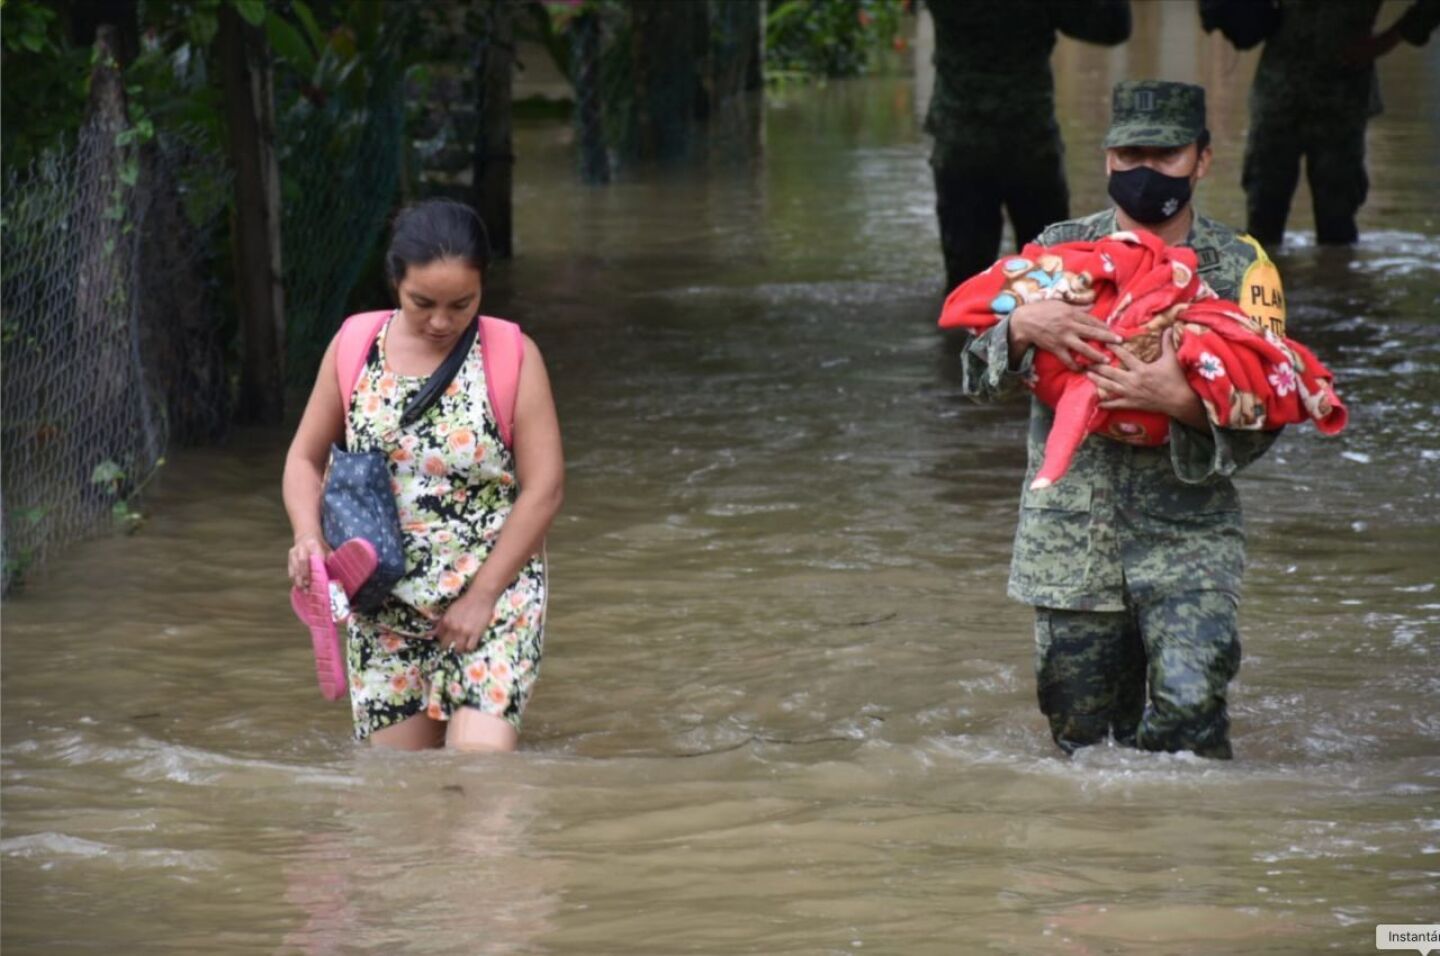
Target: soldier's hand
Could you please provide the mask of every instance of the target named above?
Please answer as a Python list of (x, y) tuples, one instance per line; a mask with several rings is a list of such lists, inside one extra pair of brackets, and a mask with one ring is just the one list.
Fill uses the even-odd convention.
[(1078, 355), (1092, 363), (1104, 365), (1109, 358), (1090, 343), (1097, 342), (1114, 345), (1124, 340), (1082, 307), (1058, 300), (1048, 300), (1020, 305), (1011, 315), (1009, 329), (1012, 352), (1032, 346), (1055, 355), (1067, 368), (1077, 372), (1081, 366), (1073, 356)]
[(1198, 397), (1191, 388), (1177, 359), (1171, 334), (1161, 336), (1162, 353), (1154, 362), (1146, 363), (1123, 347), (1114, 349), (1121, 366), (1095, 366), (1086, 375), (1097, 388), (1100, 408), (1108, 410), (1127, 409), (1159, 412), (1193, 427), (1203, 429), (1207, 427), (1204, 409)]

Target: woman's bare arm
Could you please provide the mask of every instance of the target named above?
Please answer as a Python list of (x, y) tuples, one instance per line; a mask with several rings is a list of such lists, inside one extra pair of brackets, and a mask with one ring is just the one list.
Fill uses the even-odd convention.
[(463, 651), (473, 650), (488, 627), (496, 602), (529, 559), (541, 549), (546, 534), (564, 499), (564, 467), (560, 428), (548, 377), (541, 354), (533, 341), (526, 337), (512, 435), (519, 493), (495, 545), (463, 596), (452, 605), (436, 629), (436, 637), (442, 646), (453, 644)]
[(328, 550), (321, 531), (321, 502), (325, 469), (331, 445), (344, 437), (345, 416), (336, 373), (336, 341), (332, 340), (323, 357), (315, 384), (286, 457), (282, 486), (284, 503), (294, 534), (294, 544), (289, 553), (289, 574), (295, 586), (304, 588), (309, 582), (309, 554), (323, 554)]

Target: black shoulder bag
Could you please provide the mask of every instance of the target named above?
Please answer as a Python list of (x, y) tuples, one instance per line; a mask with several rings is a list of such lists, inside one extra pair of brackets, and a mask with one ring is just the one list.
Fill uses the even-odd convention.
[[(322, 500), (322, 532), (333, 548), (350, 539), (361, 538), (373, 544), (377, 555), (376, 570), (350, 600), (352, 608), (365, 612), (377, 610), (406, 571), (398, 514), (386, 455), (380, 450), (350, 451), (336, 444), (332, 449)], [(436, 402), (452, 382), (472, 348), (478, 330), (478, 317), (466, 330), (447, 357), (406, 405), (396, 431), (414, 423)]]

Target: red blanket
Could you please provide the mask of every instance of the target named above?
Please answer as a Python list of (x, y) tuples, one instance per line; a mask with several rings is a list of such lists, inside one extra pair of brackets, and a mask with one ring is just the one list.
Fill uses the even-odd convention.
[[(939, 322), (941, 327), (985, 331), (1024, 303), (1055, 298), (1078, 304), (1126, 339), (1124, 347), (1147, 363), (1162, 353), (1161, 335), (1170, 335), (1180, 367), (1215, 425), (1235, 429), (1274, 429), (1311, 419), (1324, 434), (1342, 430), (1349, 415), (1333, 391), (1333, 376), (1304, 345), (1270, 331), (1231, 302), (1220, 300), (1198, 276), (1193, 249), (1168, 246), (1150, 233), (1117, 232), (1097, 242), (1076, 242), (1047, 247), (1031, 244), (961, 284), (946, 299)], [(1064, 475), (1080, 442), (1091, 432), (1138, 445), (1158, 445), (1168, 441), (1169, 419), (1159, 413), (1100, 409), (1094, 384), (1081, 372), (1071, 372), (1054, 354), (1037, 352), (1031, 386), (1038, 397), (1056, 410), (1043, 464), (1031, 487), (1046, 487)], [(1115, 365), (1119, 360), (1100, 342), (1092, 344)], [(1071, 356), (1083, 367), (1087, 359)]]

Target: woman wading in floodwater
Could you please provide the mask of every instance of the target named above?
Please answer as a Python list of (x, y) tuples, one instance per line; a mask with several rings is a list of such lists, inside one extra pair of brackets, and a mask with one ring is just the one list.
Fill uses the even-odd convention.
[[(429, 201), (404, 210), (395, 221), (385, 265), (400, 308), (380, 318), (348, 397), (336, 371), (343, 330), (328, 348), (284, 467), (284, 498), (296, 542), (289, 552), (289, 574), (297, 589), (309, 587), (311, 554), (323, 556), (341, 541), (326, 542), (321, 531), (322, 490), (331, 443), (383, 453), (400, 520), (405, 572), (376, 611), (351, 615), (346, 646), (355, 738), (398, 749), (513, 750), (541, 660), (547, 588), (542, 541), (563, 497), (563, 456), (556, 412), (541, 354), (527, 336), (516, 350), (520, 360), (511, 423), (498, 416), (486, 379), (488, 363), (481, 334), (466, 351), (461, 344), (478, 319), (489, 246), (483, 224), (472, 208), (455, 202)], [(402, 425), (401, 412), (452, 352), (464, 357), (453, 380), (417, 420)]]

